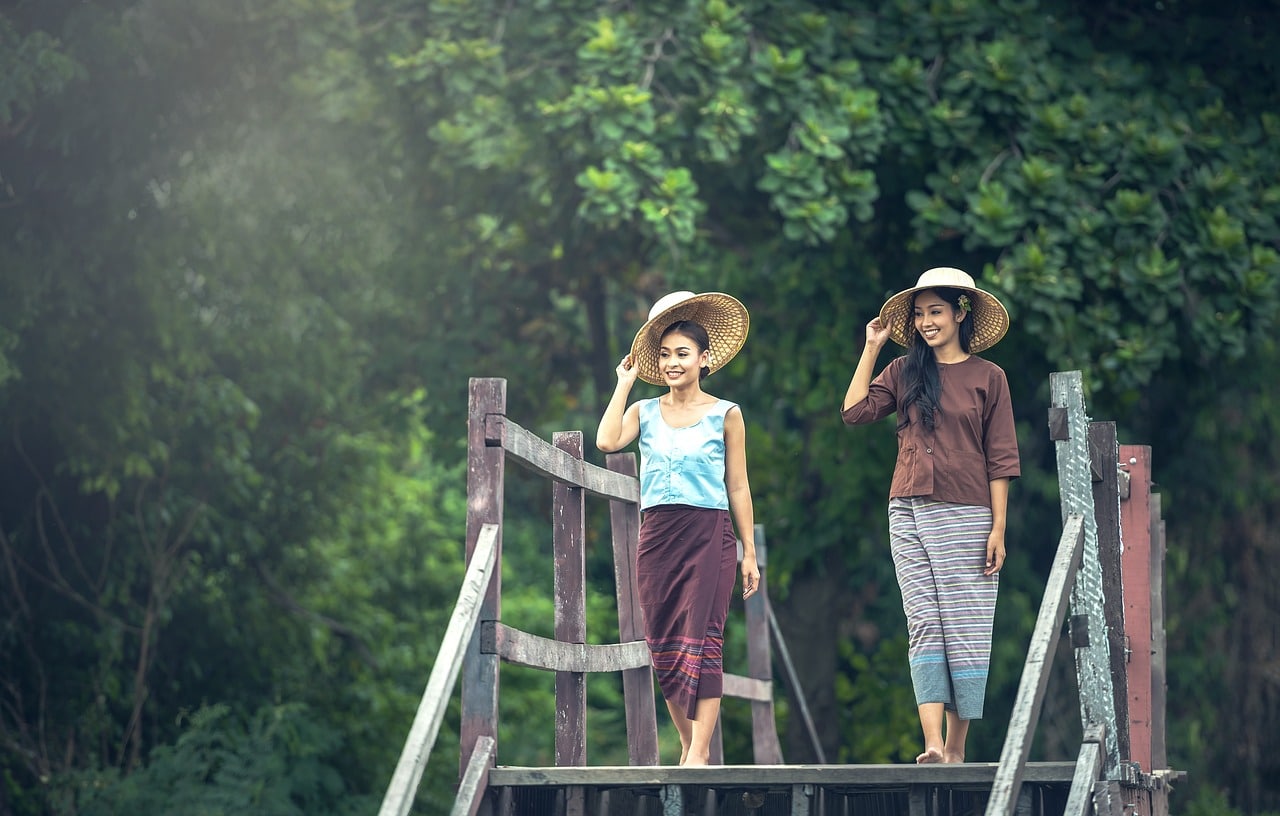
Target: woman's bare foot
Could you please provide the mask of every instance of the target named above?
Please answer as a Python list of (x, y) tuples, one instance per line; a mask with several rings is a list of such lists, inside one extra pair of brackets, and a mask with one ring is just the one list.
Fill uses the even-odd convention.
[(702, 754), (690, 754), (684, 757), (681, 764), (685, 766), (705, 766), (709, 764), (709, 752)]
[(947, 751), (944, 751), (942, 762), (948, 764), (960, 764), (965, 762), (965, 754)]
[(917, 756), (916, 761), (917, 764), (932, 764), (944, 762), (942, 750), (936, 747), (928, 747), (924, 752)]

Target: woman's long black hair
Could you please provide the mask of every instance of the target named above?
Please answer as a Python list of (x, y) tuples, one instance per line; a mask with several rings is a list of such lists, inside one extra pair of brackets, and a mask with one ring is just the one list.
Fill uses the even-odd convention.
[[(932, 348), (921, 338), (914, 325), (915, 300), (921, 293), (931, 291), (958, 312), (961, 308), (959, 304), (960, 297), (967, 294), (966, 290), (948, 287), (921, 290), (912, 296), (911, 304), (906, 313), (904, 333), (908, 340), (907, 359), (903, 371), (903, 395), (899, 409), (899, 428), (904, 427), (911, 422), (908, 409), (913, 408), (926, 429), (933, 430), (935, 425), (935, 414), (940, 403), (940, 392), (941, 388), (937, 360)], [(968, 354), (974, 330), (974, 322), (971, 316), (959, 323), (959, 339), (962, 350)]]

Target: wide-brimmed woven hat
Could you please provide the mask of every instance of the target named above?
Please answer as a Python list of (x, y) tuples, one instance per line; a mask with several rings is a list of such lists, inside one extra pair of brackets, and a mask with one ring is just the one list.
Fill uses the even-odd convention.
[(710, 357), (708, 367), (713, 373), (729, 362), (743, 346), (749, 329), (749, 314), (741, 302), (729, 295), (717, 292), (696, 294), (689, 291), (676, 291), (663, 296), (650, 308), (648, 320), (635, 336), (631, 349), (633, 363), (638, 369), (638, 377), (648, 383), (662, 386), (664, 382), (659, 365), (659, 352), (662, 335), (669, 326), (680, 321), (692, 321), (701, 325), (708, 333)]
[(889, 298), (882, 307), (879, 318), (882, 325), (889, 327), (891, 339), (900, 345), (908, 346), (911, 327), (910, 315), (914, 293), (924, 290), (947, 287), (962, 289), (970, 294), (971, 309), (969, 319), (973, 321), (973, 331), (969, 352), (978, 353), (996, 344), (1007, 332), (1010, 322), (1008, 311), (997, 297), (977, 287), (972, 277), (960, 269), (939, 266), (924, 272), (913, 287), (902, 291)]

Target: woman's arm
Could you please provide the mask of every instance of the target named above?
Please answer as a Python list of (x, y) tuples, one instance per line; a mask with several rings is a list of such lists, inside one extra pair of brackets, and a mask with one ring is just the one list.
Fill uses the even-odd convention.
[(997, 478), (990, 481), (992, 528), (988, 538), (984, 575), (995, 575), (1000, 571), (1006, 558), (1005, 535), (1008, 495), (1010, 478)]
[(629, 445), (639, 434), (638, 406), (634, 404), (627, 408), (626, 401), (638, 375), (638, 368), (632, 365), (631, 355), (627, 354), (622, 360), (616, 370), (618, 381), (610, 401), (606, 408), (598, 427), (596, 441), (597, 448), (607, 453), (617, 451)]
[(759, 588), (759, 571), (756, 558), (754, 538), (754, 515), (746, 464), (745, 441), (745, 425), (740, 409), (735, 406), (726, 414), (724, 430), (726, 453), (726, 486), (731, 512), (743, 549), (741, 568), (744, 599), (751, 597)]
[(866, 325), (866, 341), (842, 405), (842, 412), (846, 411), (866, 398), (869, 392), (874, 366), (880, 352), (889, 336), (889, 329), (881, 324), (878, 316)]

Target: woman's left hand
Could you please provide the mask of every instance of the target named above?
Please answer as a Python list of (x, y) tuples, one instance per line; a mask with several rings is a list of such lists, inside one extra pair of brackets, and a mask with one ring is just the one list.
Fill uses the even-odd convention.
[(741, 571), (743, 583), (743, 600), (748, 599), (758, 591), (760, 584), (760, 574), (756, 559), (754, 555), (747, 555), (743, 557), (741, 564)]
[(992, 531), (988, 537), (984, 575), (989, 576), (998, 574), (1002, 567), (1006, 557), (1006, 553), (1003, 532)]

